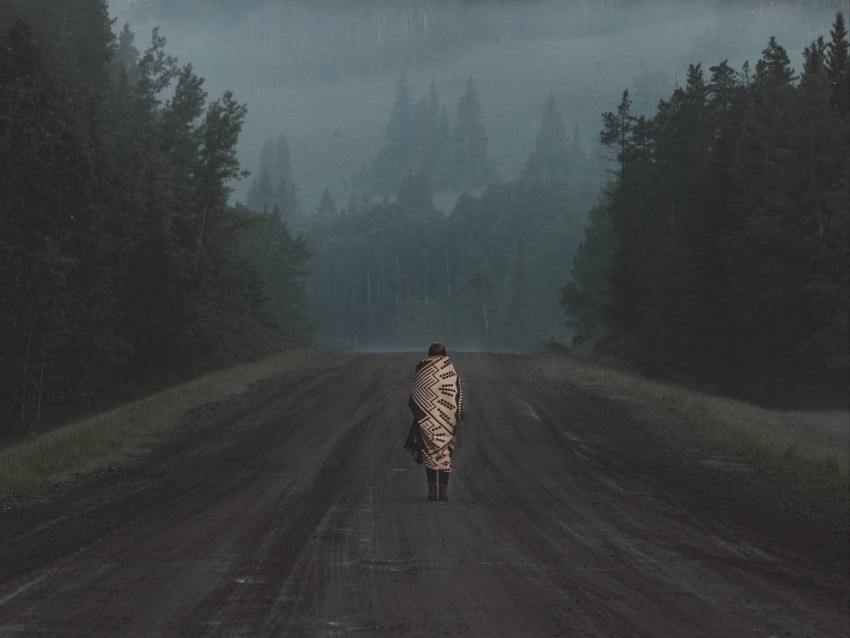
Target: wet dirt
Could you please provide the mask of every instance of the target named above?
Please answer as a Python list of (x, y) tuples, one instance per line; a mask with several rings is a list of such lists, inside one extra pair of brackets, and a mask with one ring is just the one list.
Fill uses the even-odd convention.
[(417, 353), (346, 355), (257, 385), (240, 395), (191, 413), (174, 435), (133, 466), (111, 468), (0, 503), (0, 635), (125, 636), (847, 636), (850, 629), (847, 505), (801, 489), (709, 450), (675, 420), (642, 403), (556, 376), (529, 357), (464, 353), (452, 357), (465, 384), (467, 418), (459, 428), (448, 502), (426, 502), (425, 472), (401, 449), (410, 419), (406, 401)]

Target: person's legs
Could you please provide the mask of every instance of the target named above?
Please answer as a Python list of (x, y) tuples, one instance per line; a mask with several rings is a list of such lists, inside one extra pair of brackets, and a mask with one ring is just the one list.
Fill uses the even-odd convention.
[(439, 471), (439, 495), (438, 500), (444, 501), (448, 500), (447, 494), (447, 490), (450, 474), (449, 472)]
[(437, 500), (437, 494), (438, 474), (437, 470), (426, 468), (426, 476), (429, 488), (428, 493), (427, 500)]

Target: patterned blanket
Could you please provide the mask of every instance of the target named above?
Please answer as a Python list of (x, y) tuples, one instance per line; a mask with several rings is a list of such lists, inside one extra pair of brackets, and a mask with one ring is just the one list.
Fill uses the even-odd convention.
[(451, 471), (451, 459), (455, 442), (455, 434), (457, 423), (464, 418), (463, 395), (463, 386), (449, 357), (445, 356), (431, 356), (419, 362), (410, 392), (409, 405), (414, 417), (405, 445), (417, 463), (423, 463), (427, 468), (444, 471)]

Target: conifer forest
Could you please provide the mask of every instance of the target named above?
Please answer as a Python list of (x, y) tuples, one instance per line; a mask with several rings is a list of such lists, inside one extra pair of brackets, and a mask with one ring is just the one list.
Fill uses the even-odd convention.
[[(258, 1), (234, 18), (231, 3), (202, 1), (2, 0), (0, 18), (0, 437), (19, 436), (204, 372), (263, 357), (303, 343), (331, 349), (420, 350), (436, 338), (456, 349), (533, 353), (559, 347), (676, 383), (769, 405), (794, 408), (847, 407), (850, 370), (850, 94), (846, 2), (777, 2), (791, 15), (812, 15), (803, 26), (773, 23), (751, 58), (737, 48), (728, 30), (764, 20), (765, 2), (707, 2), (725, 16), (667, 77), (648, 67), (638, 78), (622, 80), (609, 58), (546, 58), (552, 67), (585, 67), (589, 84), (529, 89), (519, 80), (494, 98), (494, 79), (508, 76), (466, 62), (478, 51), (553, 45), (570, 37), (583, 46), (629, 36), (630, 21), (650, 10), (682, 18), (697, 3), (669, 0), (498, 2), (405, 0), (399, 3)], [(310, 119), (295, 121), (257, 97), (316, 85), (327, 93), (357, 83), (371, 88), (368, 102), (313, 98), (306, 109), (348, 113), (309, 145)], [(233, 25), (241, 44), (219, 44), (227, 58), (178, 56), (181, 24), (206, 23), (213, 35)], [(583, 118), (579, 99), (607, 74), (609, 101)], [(214, 58), (235, 88), (214, 75)], [(527, 93), (531, 111), (516, 105)]]

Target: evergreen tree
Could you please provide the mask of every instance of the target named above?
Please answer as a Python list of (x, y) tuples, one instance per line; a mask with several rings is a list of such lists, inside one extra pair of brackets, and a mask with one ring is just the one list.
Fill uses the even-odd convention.
[(823, 72), (825, 69), (827, 46), (822, 36), (821, 36), (809, 46), (805, 48), (803, 53), (804, 57), (804, 76), (809, 76)]
[(435, 84), (431, 83), (427, 97), (417, 102), (413, 109), (412, 118), (413, 154), (415, 158), (415, 166), (417, 171), (432, 176), (442, 155), (449, 136), (448, 119), (445, 110), (441, 105)]
[(567, 178), (569, 161), (568, 148), (568, 143), (565, 126), (553, 94), (551, 91), (544, 107), (541, 124), (536, 136), (534, 149), (526, 163), (525, 171), (528, 175), (550, 179), (563, 179)]
[(291, 151), (286, 135), (282, 132), (275, 142), (274, 150), (275, 150), (273, 175), (276, 179), (274, 194), (274, 203), (278, 208), (283, 219), (290, 219), (298, 212), (299, 204), (297, 196), (298, 188), (294, 181), (291, 163)]
[(447, 172), (442, 176), (446, 184), (459, 189), (476, 187), (485, 184), (489, 178), (489, 171), (487, 151), (488, 138), (482, 122), (481, 106), (474, 81), (469, 77), (465, 92), (458, 105), (456, 122), (452, 130), (449, 142), (449, 156), (444, 168)]
[(149, 46), (140, 57), (132, 44), (132, 35), (128, 28), (124, 33), (113, 105), (112, 153), (116, 158), (112, 179), (116, 186), (116, 209), (125, 213), (116, 221), (115, 234), (123, 246), (123, 283), (119, 297), (123, 333), (133, 347), (134, 356), (121, 367), (124, 379), (154, 378), (160, 374), (171, 374), (176, 368), (175, 355), (189, 357), (184, 336), (189, 324), (188, 301), (190, 290), (189, 258), (192, 238), (191, 215), (193, 200), (191, 169), (197, 150), (192, 123), (199, 113), (203, 98), (201, 84), (188, 69), (184, 69), (182, 86), (171, 101), (163, 106), (160, 96), (180, 73), (176, 59), (165, 52), (165, 40), (155, 28)]
[(630, 135), (636, 118), (631, 113), (631, 101), (628, 90), (624, 90), (621, 100), (616, 112), (607, 112), (602, 115), (603, 127), (599, 137), (601, 144), (614, 150), (617, 154), (611, 160), (619, 163), (619, 170), (617, 174), (621, 176), (624, 174), (628, 156)]
[(337, 205), (335, 200), (331, 194), (329, 189), (325, 188), (322, 193), (317, 211), (317, 214), (323, 217), (329, 217), (337, 214)]
[(246, 198), (246, 204), (251, 210), (258, 211), (270, 211), (275, 203), (273, 181), (272, 175), (274, 163), (274, 144), (272, 139), (268, 139), (264, 145), (261, 152), (259, 168), (257, 174), (254, 178)]
[(258, 214), (242, 209), (237, 209), (238, 215), (246, 221), (244, 239), (240, 243), (240, 250), (254, 267), (260, 287), (253, 310), (266, 312), (271, 318), (290, 338), (305, 343), (310, 337), (315, 326), (307, 311), (307, 295), (304, 280), (307, 274), (306, 265), (311, 255), (307, 240), (302, 236), (293, 236), (277, 209)]
[[(0, 419), (17, 427), (35, 426), (96, 404), (138, 382), (148, 384), (176, 373), (185, 374), (267, 352), (280, 339), (268, 320), (257, 266), (240, 250), (246, 233), (255, 222), (229, 207), (230, 182), (242, 176), (234, 149), (246, 113), (229, 92), (207, 106), (203, 82), (190, 65), (179, 66), (156, 29), (143, 55), (134, 46), (134, 35), (126, 25), (115, 45), (104, 0), (48, 2), (36, 13), (29, 2), (4, 3), (0, 11), (0, 149), (0, 277), (5, 303), (0, 322)], [(299, 266), (306, 261), (306, 243), (289, 238), (286, 250), (291, 268), (276, 281), (287, 280), (297, 306)], [(6, 17), (25, 15), (33, 30), (18, 22), (7, 32)], [(288, 235), (273, 229), (266, 234), (285, 244)], [(288, 331), (305, 318), (290, 312)]]
[(584, 231), (584, 238), (577, 250), (572, 262), (571, 278), (561, 290), (560, 304), (568, 316), (567, 324), (576, 332), (575, 342), (585, 341), (603, 330), (605, 308), (609, 305), (610, 275), (617, 247), (610, 207), (610, 194), (603, 195), (594, 207), (589, 211), (588, 223)]
[(711, 136), (704, 138), (704, 122), (707, 117), (707, 88), (700, 65), (689, 65), (686, 86), (675, 90), (669, 102), (661, 101), (653, 121), (653, 136), (655, 143), (653, 178), (655, 186), (645, 219), (647, 229), (644, 239), (651, 247), (646, 256), (648, 262), (646, 296), (641, 302), (645, 358), (662, 367), (692, 366), (693, 362), (683, 360), (689, 349), (693, 328), (700, 318), (693, 316), (699, 294), (698, 260), (701, 256), (697, 250), (695, 233), (701, 221), (698, 214), (699, 202), (694, 196), (699, 192), (702, 153)]
[[(610, 219), (613, 241), (596, 248), (590, 243), (592, 224), (574, 263), (573, 278), (562, 291), (562, 302), (580, 334), (607, 331), (602, 346), (653, 372), (680, 380), (707, 382), (720, 389), (775, 404), (803, 406), (846, 403), (848, 394), (848, 345), (850, 258), (848, 112), (837, 109), (830, 55), (833, 48), (820, 37), (804, 50), (804, 71), (799, 84), (784, 49), (772, 37), (750, 77), (747, 65), (737, 74), (725, 61), (711, 68), (712, 78), (707, 84), (698, 65), (689, 67), (686, 85), (661, 102), (651, 121), (631, 116), (626, 93), (616, 113), (604, 113), (600, 141), (614, 149), (619, 168), (602, 216), (595, 210), (590, 220)], [(611, 264), (610, 275), (587, 276), (595, 264)]]
[(380, 151), (372, 169), (371, 184), (377, 191), (385, 194), (395, 190), (406, 171), (413, 168), (415, 140), (413, 125), (413, 106), (409, 87), (406, 77), (403, 73), (395, 85), (395, 100), (392, 107), (386, 134), (387, 141)]
[(434, 212), (435, 208), (429, 180), (427, 175), (423, 173), (414, 173), (410, 172), (405, 177), (400, 184), (397, 196), (397, 202), (407, 210), (415, 214), (424, 212), (429, 213)]
[(827, 51), (825, 63), (829, 80), (832, 87), (832, 104), (840, 112), (846, 113), (850, 107), (850, 57), (848, 50), (848, 34), (843, 13), (838, 12), (831, 30), (831, 38)]
[(768, 84), (772, 84), (777, 86), (790, 85), (798, 78), (790, 64), (790, 60), (785, 49), (777, 42), (775, 37), (771, 36), (768, 45), (762, 52), (762, 57), (756, 62), (754, 80), (755, 88), (759, 89)]
[(643, 116), (637, 117), (631, 114), (631, 99), (625, 90), (616, 113), (603, 113), (603, 129), (600, 133), (600, 142), (616, 151), (616, 160), (619, 165), (617, 189), (612, 193), (611, 210), (615, 237), (619, 247), (612, 266), (610, 281), (611, 287), (610, 304), (606, 309), (607, 321), (611, 328), (612, 338), (623, 350), (635, 350), (640, 348), (640, 338), (644, 325), (644, 303), (648, 290), (651, 262), (655, 242), (654, 229), (649, 220), (659, 212), (650, 205), (655, 187), (653, 180), (655, 142), (653, 137), (654, 123)]
[(846, 339), (837, 328), (846, 324), (846, 293), (841, 291), (847, 278), (846, 250), (848, 149), (835, 131), (847, 136), (847, 119), (838, 115), (831, 106), (832, 93), (823, 70), (814, 63), (796, 90), (779, 80), (759, 86), (754, 108), (742, 135), (738, 168), (740, 196), (735, 207), (738, 219), (722, 244), (734, 275), (730, 288), (730, 304), (737, 309), (736, 329), (741, 338), (739, 369), (748, 376), (740, 381), (756, 396), (768, 400), (826, 399), (842, 392), (846, 379)]
[(506, 297), (504, 305), (499, 314), (499, 329), (505, 344), (520, 352), (527, 351), (535, 345), (533, 341), (534, 337), (529, 330), (530, 310), (533, 306), (532, 299), (529, 288), (527, 259), (523, 239), (517, 239), (511, 269), (505, 287), (505, 293)]
[(591, 163), (584, 148), (581, 133), (576, 122), (573, 127), (573, 133), (569, 140), (569, 144), (567, 152), (567, 174), (571, 176), (576, 183), (591, 179), (595, 176), (596, 166)]
[(105, 383), (126, 346), (117, 333), (115, 305), (118, 255), (108, 237), (104, 218), (106, 194), (103, 182), (96, 177), (96, 158), (86, 134), (85, 112), (76, 111), (76, 104), (65, 92), (66, 85), (55, 79), (33, 31), (22, 21), (16, 22), (0, 44), (0, 137), (0, 160), (5, 168), (0, 174), (0, 218), (2, 225), (0, 272), (4, 293), (0, 347), (3, 363), (0, 367), (0, 411), (4, 422), (32, 428), (67, 404), (90, 404), (97, 389)]
[(291, 154), (286, 135), (282, 133), (275, 139), (269, 138), (264, 145), (261, 152), (258, 174), (253, 180), (246, 198), (246, 204), (250, 209), (258, 212), (263, 211), (269, 211), (277, 207), (283, 219), (291, 219), (298, 210), (297, 187), (293, 181), (291, 162)]

